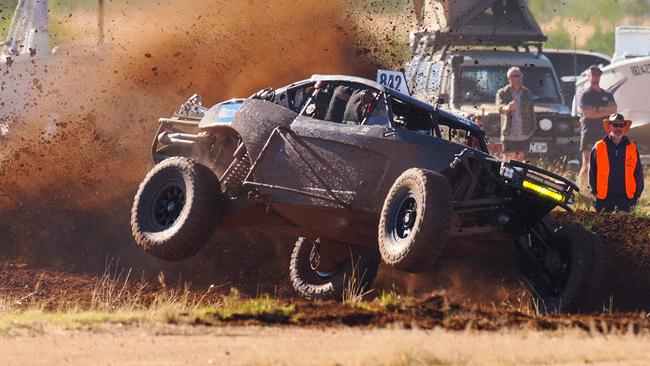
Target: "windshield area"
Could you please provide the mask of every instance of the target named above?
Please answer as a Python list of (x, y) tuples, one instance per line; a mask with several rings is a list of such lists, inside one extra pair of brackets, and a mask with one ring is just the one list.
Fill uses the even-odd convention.
[[(477, 67), (462, 67), (460, 73), (460, 91), (459, 95), (461, 103), (494, 103), (497, 91), (507, 84), (506, 68), (494, 66), (479, 66)], [(533, 101), (539, 103), (561, 103), (561, 99), (555, 79), (553, 75), (552, 69), (537, 67), (521, 67), (524, 78), (524, 84), (531, 92), (533, 97)]]
[(596, 55), (589, 55), (565, 53), (547, 53), (546, 56), (550, 59), (559, 78), (565, 76), (580, 75), (583, 71), (587, 69), (592, 65), (608, 65), (609, 61), (606, 59)]
[(393, 97), (391, 101), (393, 116), (393, 122), (396, 127), (405, 129), (432, 136), (440, 137), (440, 132), (436, 128), (437, 126), (433, 122), (431, 114), (429, 111), (417, 107), (406, 101)]
[(430, 110), (422, 108), (407, 101), (393, 96), (390, 100), (392, 108), (394, 126), (398, 128), (409, 130), (413, 132), (439, 138), (480, 150), (486, 151), (483, 137), (478, 135), (475, 130), (473, 133), (469, 127), (455, 120), (456, 116), (440, 110)]

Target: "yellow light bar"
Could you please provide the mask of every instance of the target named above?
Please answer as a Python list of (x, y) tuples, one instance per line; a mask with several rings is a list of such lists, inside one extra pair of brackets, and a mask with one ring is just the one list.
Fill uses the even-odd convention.
[(523, 187), (527, 189), (531, 190), (541, 195), (552, 199), (558, 202), (563, 202), (565, 198), (563, 195), (554, 190), (537, 184), (527, 180), (523, 180)]

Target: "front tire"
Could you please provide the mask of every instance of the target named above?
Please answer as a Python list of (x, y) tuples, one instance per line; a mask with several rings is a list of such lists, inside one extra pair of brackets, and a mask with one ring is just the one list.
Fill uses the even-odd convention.
[(358, 296), (368, 292), (377, 274), (380, 260), (376, 248), (370, 248), (355, 246), (354, 251), (350, 251), (342, 256), (343, 260), (330, 268), (326, 269), (319, 268), (320, 257), (319, 242), (301, 237), (297, 241), (292, 252), (289, 269), (291, 282), (296, 292), (307, 299), (318, 300), (332, 300), (341, 301), (348, 296)]
[(447, 178), (438, 173), (424, 169), (413, 168), (404, 172), (395, 182), (391, 188), (384, 203), (380, 218), (380, 223), (378, 228), (379, 250), (384, 263), (399, 270), (417, 273), (433, 265), (442, 253), (449, 233), (452, 211), (452, 190)]
[(574, 313), (598, 310), (595, 306), (598, 302), (593, 298), (594, 292), (600, 284), (600, 277), (604, 259), (604, 247), (597, 235), (577, 225), (566, 225), (555, 230), (546, 240), (549, 248), (544, 254), (538, 257), (537, 264), (530, 267), (536, 269), (528, 272), (538, 309), (543, 312), (567, 312)]
[(194, 161), (184, 157), (172, 157), (164, 160), (155, 166), (147, 175), (141, 184), (135, 197), (131, 215), (131, 227), (136, 243), (147, 252), (159, 258), (169, 261), (178, 261), (186, 259), (194, 255), (206, 244), (213, 232), (222, 202), (222, 195), (218, 179), (210, 169)]

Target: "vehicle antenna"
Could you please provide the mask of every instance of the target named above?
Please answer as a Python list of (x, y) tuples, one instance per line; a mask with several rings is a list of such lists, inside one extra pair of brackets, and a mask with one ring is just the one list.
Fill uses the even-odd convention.
[(576, 35), (574, 34), (573, 46), (574, 50), (574, 59), (573, 61), (574, 71), (573, 75), (578, 75), (577, 64), (577, 52), (576, 39)]
[(104, 41), (104, 0), (98, 0), (98, 44), (99, 46), (103, 45)]

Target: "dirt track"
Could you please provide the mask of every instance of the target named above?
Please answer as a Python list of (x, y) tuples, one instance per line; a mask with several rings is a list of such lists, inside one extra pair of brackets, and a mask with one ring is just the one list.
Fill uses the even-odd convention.
[(340, 328), (322, 330), (285, 328), (221, 328), (217, 329), (156, 327), (152, 329), (108, 329), (98, 332), (69, 332), (60, 334), (34, 337), (18, 337), (0, 340), (0, 352), (3, 356), (3, 365), (143, 365), (207, 365), (393, 365), (397, 364), (492, 365), (499, 366), (522, 365), (585, 365), (606, 366), (621, 365), (642, 366), (650, 363), (650, 356), (647, 351), (648, 337), (608, 336), (589, 336), (573, 332), (553, 335), (525, 332), (483, 333), (387, 329), (379, 330)]

